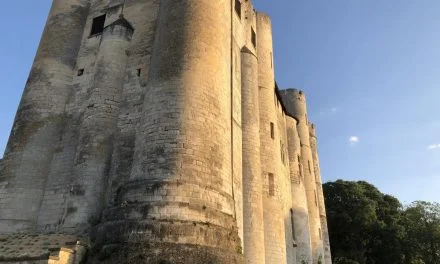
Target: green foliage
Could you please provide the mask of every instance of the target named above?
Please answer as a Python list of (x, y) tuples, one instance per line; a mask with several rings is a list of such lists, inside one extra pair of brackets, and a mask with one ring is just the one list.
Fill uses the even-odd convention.
[(330, 182), (323, 185), (326, 202), (328, 224), (334, 264), (440, 264), (440, 205), (435, 203), (417, 202), (405, 207), (394, 197), (381, 193), (377, 188), (366, 182), (351, 182), (339, 180), (335, 182)]

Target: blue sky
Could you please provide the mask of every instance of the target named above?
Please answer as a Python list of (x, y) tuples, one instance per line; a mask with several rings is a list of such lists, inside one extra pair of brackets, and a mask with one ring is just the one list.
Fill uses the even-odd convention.
[[(404, 202), (416, 200), (440, 201), (440, 15), (440, 1), (436, 0), (272, 0), (253, 0), (256, 8), (271, 15), (274, 29), (275, 61), (277, 81), (282, 88), (293, 87), (303, 89), (308, 96), (309, 116), (317, 125), (318, 129), (321, 170), (325, 181), (340, 179), (370, 181), (384, 192), (394, 195)], [(12, 21), (14, 26), (3, 32), (0, 44), (0, 79), (2, 95), (0, 99), (0, 153), (2, 153), (10, 131), (15, 113), (39, 41), (51, 0), (28, 1), (17, 0), (4, 2), (3, 21)], [(15, 15), (20, 13), (20, 20)]]

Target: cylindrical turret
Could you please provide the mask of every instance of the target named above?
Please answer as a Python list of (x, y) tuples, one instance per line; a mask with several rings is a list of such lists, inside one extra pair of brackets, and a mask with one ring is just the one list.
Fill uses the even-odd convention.
[(241, 263), (240, 244), (235, 218), (232, 177), (231, 152), (231, 97), (230, 93), (231, 73), (231, 2), (227, 0), (166, 0), (161, 2), (156, 34), (143, 110), (143, 116), (137, 132), (136, 146), (130, 180), (117, 191), (116, 205), (104, 213), (103, 222), (98, 231), (96, 246), (120, 244), (110, 257), (115, 262), (119, 261), (137, 263), (140, 258), (153, 264), (164, 263)]
[(241, 88), (242, 102), (242, 120), (243, 142), (242, 150), (243, 166), (243, 210), (244, 232), (244, 255), (247, 264), (265, 264), (264, 235), (263, 200), (260, 155), (260, 142), (259, 101), (258, 72), (258, 61), (255, 55), (248, 49), (244, 47), (241, 53), (241, 74), (242, 84)]
[(80, 45), (89, 9), (89, 0), (54, 0), (34, 62), (19, 107), (6, 151), (4, 156), (3, 167), (0, 173), (0, 183), (7, 182), (3, 196), (0, 202), (0, 232), (12, 232), (19, 229), (34, 226), (40, 205), (50, 164), (53, 156), (55, 141), (60, 138), (60, 132), (65, 122), (63, 114), (71, 90), (71, 86), (77, 55)]
[(297, 128), (297, 120), (289, 116), (286, 117), (288, 141), (288, 151), (290, 168), (292, 203), (292, 210), (291, 214), (292, 220), (292, 224), (294, 228), (294, 237), (296, 244), (296, 255), (297, 263), (312, 263), (312, 254), (309, 225), (309, 218), (307, 202), (307, 198), (304, 185), (303, 169), (300, 160), (301, 150), (301, 146)]
[(75, 160), (73, 181), (70, 192), (69, 207), (65, 216), (64, 227), (74, 227), (78, 225), (89, 226), (97, 223), (100, 217), (104, 204), (103, 204), (111, 158), (114, 138), (117, 128), (117, 122), (119, 114), (124, 80), (128, 57), (128, 51), (134, 30), (128, 21), (121, 15), (119, 19), (105, 27), (103, 31), (95, 68), (94, 82), (83, 117)]
[(322, 185), (322, 181), (320, 172), (319, 159), (317, 147), (316, 129), (314, 124), (310, 123), (309, 125), (310, 141), (310, 145), (312, 152), (315, 176), (316, 176), (316, 185), (318, 196), (318, 202), (320, 214), (322, 233), (323, 244), (324, 250), (324, 258), (325, 264), (332, 264), (330, 245), (329, 235), (328, 230), (326, 213), (325, 202)]
[(313, 263), (320, 261), (318, 260), (324, 261), (323, 244), (321, 230), (321, 222), (319, 212), (318, 195), (316, 187), (315, 173), (313, 167), (313, 160), (312, 151), (310, 147), (310, 142), (308, 122), (307, 115), (306, 100), (304, 92), (293, 89), (281, 90), (281, 95), (285, 104), (288, 114), (294, 117), (298, 120), (297, 128), (301, 145), (301, 156), (300, 158), (304, 175), (304, 185), (306, 190), (309, 218), (310, 235), (312, 244), (312, 249)]
[(264, 226), (265, 231), (264, 236), (265, 241), (266, 263), (277, 263), (282, 264), (287, 262), (287, 255), (286, 250), (284, 218), (282, 202), (282, 194), (280, 190), (280, 184), (282, 181), (283, 173), (277, 165), (279, 165), (279, 144), (281, 137), (281, 133), (278, 129), (275, 88), (274, 71), (272, 61), (273, 48), (272, 37), (272, 28), (270, 18), (266, 15), (262, 13), (257, 13), (257, 30), (256, 35), (257, 43), (259, 78), (258, 76), (259, 88), (260, 118), (260, 138), (261, 148), (260, 153), (263, 184)]

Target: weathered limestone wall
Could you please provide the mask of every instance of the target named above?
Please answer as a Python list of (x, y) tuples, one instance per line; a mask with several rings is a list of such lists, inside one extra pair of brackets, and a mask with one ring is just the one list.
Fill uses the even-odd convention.
[(303, 263), (301, 262), (312, 263), (312, 253), (309, 226), (309, 218), (307, 198), (304, 183), (304, 174), (301, 162), (300, 163), (301, 148), (297, 128), (298, 121), (292, 117), (286, 116), (288, 141), (288, 151), (290, 167), (291, 186), (292, 206), (292, 214), (294, 226), (294, 239), (297, 246), (296, 249), (296, 263)]
[(319, 214), (318, 196), (316, 186), (316, 181), (313, 166), (313, 160), (312, 151), (310, 147), (310, 142), (308, 122), (307, 115), (306, 100), (304, 92), (293, 89), (282, 90), (281, 93), (286, 104), (287, 111), (299, 121), (297, 127), (301, 145), (301, 160), (304, 176), (304, 184), (306, 192), (308, 208), (309, 218), (310, 238), (311, 236), (313, 262), (316, 263), (319, 259), (324, 260), (323, 244), (321, 230), (321, 222)]
[[(76, 198), (83, 199), (84, 193), (75, 182), (76, 176), (72, 173), (74, 165), (81, 124), (83, 117), (89, 106), (88, 99), (95, 84), (95, 75), (99, 51), (102, 44), (102, 34), (90, 36), (93, 18), (106, 13), (106, 26), (116, 21), (122, 10), (122, 0), (109, 2), (105, 1), (93, 1), (91, 10), (86, 23), (77, 62), (76, 70), (85, 69), (82, 76), (74, 76), (72, 89), (66, 109), (67, 125), (57, 146), (48, 179), (38, 222), (39, 228), (48, 231), (55, 231), (61, 228), (65, 230), (67, 225), (72, 227), (79, 223), (72, 217), (77, 209)], [(130, 1), (125, 4), (124, 13), (131, 24), (136, 28), (129, 47), (127, 65), (124, 71), (124, 81), (121, 99), (119, 103), (120, 111), (117, 124), (118, 128), (113, 137), (112, 161), (108, 179), (108, 184), (106, 197), (101, 204), (106, 205), (113, 202), (115, 192), (128, 176), (132, 161), (131, 157), (134, 150), (134, 140), (135, 128), (139, 120), (148, 72), (159, 5), (158, 1)], [(75, 227), (68, 230), (77, 231)], [(136, 72), (141, 69), (140, 76)]]
[(281, 138), (277, 120), (277, 111), (276, 104), (274, 71), (272, 61), (273, 48), (271, 22), (269, 17), (262, 13), (257, 13), (257, 40), (259, 79), (258, 77), (259, 89), (260, 115), (260, 140), (261, 148), (260, 152), (261, 158), (263, 189), (265, 254), (266, 263), (287, 263), (283, 210), (282, 191), (281, 186), (284, 172), (280, 169), (278, 161), (280, 150), (279, 143)]
[[(98, 230), (98, 244), (104, 248), (116, 243), (130, 243), (125, 248), (122, 244), (108, 259), (108, 263), (116, 263), (127, 253), (133, 253), (135, 257), (143, 257), (153, 263), (168, 261), (191, 263), (217, 262), (226, 263), (240, 263), (240, 258), (237, 253), (240, 246), (234, 215), (234, 210), (231, 150), (231, 93), (229, 88), (231, 83), (231, 6), (228, 0), (211, 1), (207, 0), (161, 0), (160, 12), (141, 122), (137, 134), (136, 147), (130, 181), (120, 188), (117, 194), (117, 205), (105, 212), (102, 225)], [(140, 242), (144, 243), (140, 253), (138, 246)]]
[(263, 199), (260, 157), (260, 137), (259, 106), (258, 67), (258, 61), (256, 55), (244, 46), (242, 53), (241, 59), (242, 67), (242, 96), (243, 144), (243, 193), (244, 237), (244, 254), (246, 263), (261, 264), (265, 264), (264, 235), (263, 204)]
[(79, 134), (79, 143), (77, 147), (75, 161), (73, 170), (74, 176), (72, 187), (70, 203), (72, 211), (63, 224), (67, 227), (74, 227), (78, 225), (88, 226), (99, 221), (103, 209), (105, 205), (104, 201), (114, 144), (114, 139), (117, 132), (117, 123), (120, 112), (122, 97), (122, 92), (128, 58), (128, 50), (134, 29), (122, 16), (104, 29), (95, 67), (94, 84), (87, 100), (87, 107), (82, 118)]
[(292, 222), (290, 216), (293, 202), (292, 201), (291, 190), (290, 169), (287, 146), (288, 142), (287, 137), (287, 132), (286, 115), (282, 106), (282, 103), (277, 95), (276, 102), (277, 120), (277, 130), (279, 137), (276, 143), (277, 151), (276, 155), (278, 170), (280, 174), (279, 185), (281, 197), (282, 218), (284, 225), (284, 234), (286, 249), (286, 259), (287, 263), (293, 263), (296, 259), (296, 252), (294, 246)]
[(325, 264), (331, 264), (332, 262), (330, 249), (330, 245), (328, 229), (327, 223), (326, 210), (323, 191), (320, 170), (318, 153), (317, 146), (317, 139), (315, 125), (309, 122), (310, 141), (310, 145), (312, 152), (313, 162), (313, 166), (316, 178), (316, 185), (318, 196), (318, 201), (320, 216), (322, 232), (322, 236), (324, 251), (324, 258)]
[(0, 176), (0, 232), (13, 232), (20, 229), (33, 227), (37, 219), (51, 161), (55, 150), (53, 140), (60, 137), (60, 132), (65, 123), (64, 111), (71, 88), (71, 83), (77, 55), (80, 45), (80, 41), (89, 7), (89, 1), (81, 0), (54, 0), (34, 63), (17, 113), (12, 131), (4, 157), (3, 166)]
[[(244, 257), (247, 263), (299, 263), (312, 260), (312, 241), (315, 263), (322, 251), (322, 241), (318, 241), (320, 225), (326, 245), (325, 211), (320, 183), (318, 160), (312, 129), (308, 130), (304, 98), (297, 93), (278, 91), (275, 86), (271, 21), (267, 15), (256, 13), (250, 1), (242, 0), (240, 14), (233, 0), (71, 0), (65, 1), (55, 0), (17, 116), (4, 161), (0, 161), (0, 233), (32, 227), (32, 231), (44, 233), (83, 234), (96, 246), (88, 258), (88, 262), (111, 263), (242, 263)], [(93, 18), (106, 14), (105, 32), (90, 36)], [(51, 257), (51, 263), (64, 263), (61, 256)], [(280, 101), (279, 94), (287, 94), (287, 100)], [(122, 10), (126, 21), (119, 21)], [(313, 168), (308, 173), (308, 160)]]

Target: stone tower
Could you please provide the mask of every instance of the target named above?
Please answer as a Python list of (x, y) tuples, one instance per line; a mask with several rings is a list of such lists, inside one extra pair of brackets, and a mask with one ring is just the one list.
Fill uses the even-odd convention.
[(16, 117), (4, 157), (0, 164), (0, 249), (0, 263), (20, 263), (31, 260), (37, 263), (175, 263), (243, 263), (256, 264), (331, 263), (326, 217), (320, 177), (315, 128), (307, 119), (304, 93), (294, 90), (279, 90), (276, 84), (273, 57), (272, 25), (269, 16), (255, 11), (249, 0), (53, 0), (47, 23)]

